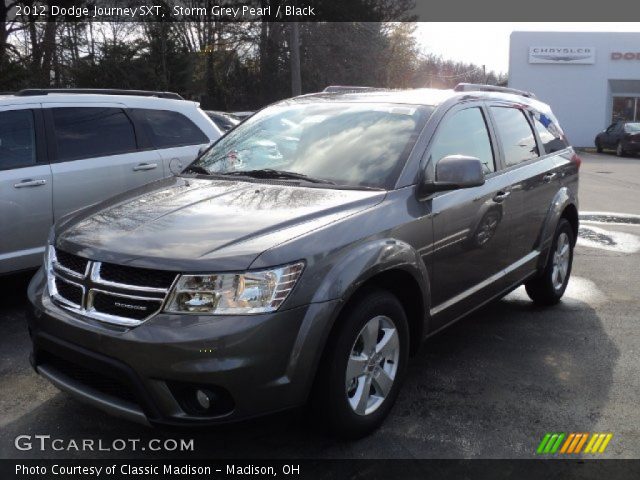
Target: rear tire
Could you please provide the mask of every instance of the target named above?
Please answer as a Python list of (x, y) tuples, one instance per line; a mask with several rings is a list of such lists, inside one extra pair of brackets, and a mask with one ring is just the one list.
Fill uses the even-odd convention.
[(597, 153), (603, 153), (603, 149), (600, 143), (598, 142), (596, 142), (596, 147)]
[(557, 226), (548, 260), (544, 270), (541, 274), (525, 283), (525, 287), (528, 295), (536, 304), (543, 305), (553, 305), (559, 302), (565, 291), (570, 277), (573, 258), (574, 234), (571, 225), (565, 218), (561, 218)]
[(354, 439), (367, 435), (380, 426), (390, 411), (396, 399), (406, 370), (409, 348), (409, 334), (407, 317), (399, 300), (387, 290), (372, 289), (365, 292), (339, 316), (337, 329), (332, 333), (323, 355), (312, 393), (310, 405), (320, 426), (336, 436)]

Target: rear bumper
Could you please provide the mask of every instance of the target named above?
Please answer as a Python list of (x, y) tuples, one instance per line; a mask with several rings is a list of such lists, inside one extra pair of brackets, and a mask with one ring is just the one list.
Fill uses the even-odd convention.
[[(312, 383), (317, 363), (338, 306), (338, 301), (314, 304), (271, 314), (225, 317), (159, 315), (133, 329), (114, 329), (80, 317), (54, 304), (46, 293), (42, 273), (37, 273), (29, 287), (29, 296), (33, 307), (28, 321), (33, 343), (32, 364), (37, 372), (61, 389), (86, 402), (117, 416), (142, 423), (178, 425), (191, 424), (214, 424), (240, 420), (298, 406), (305, 402)], [(205, 386), (229, 396), (232, 403), (225, 402), (225, 408), (210, 415), (189, 411), (181, 400), (176, 385)]]

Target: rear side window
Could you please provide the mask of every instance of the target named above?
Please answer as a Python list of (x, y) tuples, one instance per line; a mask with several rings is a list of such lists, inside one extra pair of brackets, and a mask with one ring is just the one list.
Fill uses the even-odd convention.
[(541, 141), (545, 154), (550, 154), (564, 149), (568, 147), (562, 132), (554, 121), (545, 114), (534, 112), (532, 114), (533, 122)]
[(18, 110), (14, 111), (6, 111), (0, 112), (0, 170), (19, 168), (34, 165), (36, 161), (35, 132), (33, 112), (30, 110)]
[(66, 161), (87, 158), (106, 156), (131, 152), (137, 150), (135, 133), (133, 125), (122, 109), (114, 108), (86, 107), (52, 108), (52, 110), (58, 161)]
[(137, 109), (136, 114), (141, 115), (148, 126), (148, 131), (152, 144), (157, 148), (165, 148), (209, 143), (209, 139), (189, 118), (178, 112), (162, 110), (142, 109)]
[(495, 172), (495, 163), (491, 143), (484, 116), (480, 108), (469, 108), (457, 112), (445, 120), (443, 124), (438, 131), (433, 145), (431, 149), (431, 158), (436, 162), (449, 155), (464, 155), (478, 158), (482, 162), (484, 174)]
[(538, 151), (533, 131), (523, 112), (519, 109), (508, 107), (490, 107), (495, 120), (498, 133), (505, 157), (505, 162), (507, 167), (538, 157)]

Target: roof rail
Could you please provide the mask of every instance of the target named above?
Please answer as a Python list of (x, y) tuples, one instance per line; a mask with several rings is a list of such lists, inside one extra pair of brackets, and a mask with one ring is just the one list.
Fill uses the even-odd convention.
[(492, 85), (479, 84), (465, 83), (460, 83), (453, 89), (457, 92), (479, 91), (494, 92), (509, 93), (518, 95), (523, 96), (529, 98), (536, 98), (533, 93), (521, 90), (510, 88)]
[(344, 86), (334, 85), (332, 86), (327, 86), (324, 90), (323, 88), (323, 93), (344, 93), (375, 90), (379, 90), (375, 87), (359, 86)]
[(102, 89), (80, 88), (49, 88), (45, 89), (23, 89), (16, 93), (15, 96), (28, 96), (47, 95), (51, 93), (76, 94), (90, 94), (113, 95), (121, 95), (142, 96), (155, 97), (167, 99), (184, 100), (182, 96), (176, 93), (172, 92), (138, 90), (116, 89)]

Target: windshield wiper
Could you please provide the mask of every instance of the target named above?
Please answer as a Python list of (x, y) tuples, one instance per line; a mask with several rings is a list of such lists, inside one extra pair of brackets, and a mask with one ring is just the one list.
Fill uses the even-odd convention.
[(261, 179), (295, 179), (313, 183), (317, 183), (335, 185), (335, 182), (328, 180), (311, 177), (304, 174), (280, 170), (270, 169), (261, 169), (242, 171), (225, 172), (223, 175), (242, 176)]
[(192, 164), (187, 167), (182, 173), (191, 173), (207, 175), (211, 175), (212, 174), (208, 170), (201, 166)]

